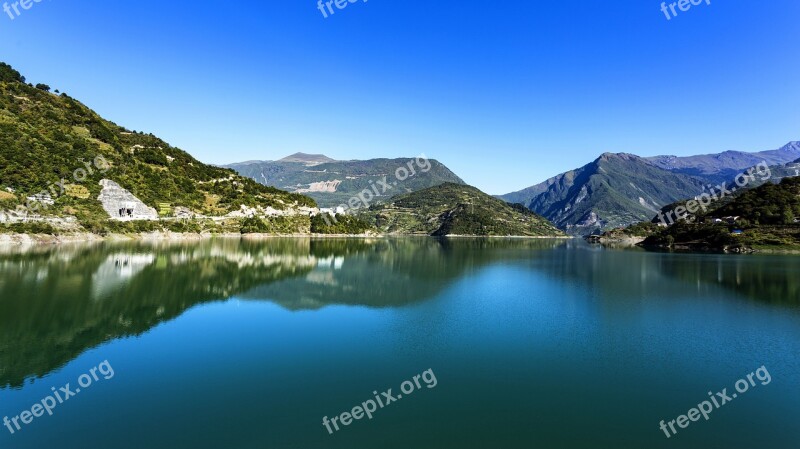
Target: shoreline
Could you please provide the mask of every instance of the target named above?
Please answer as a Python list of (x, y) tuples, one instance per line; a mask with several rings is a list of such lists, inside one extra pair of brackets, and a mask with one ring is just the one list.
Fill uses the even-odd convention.
[[(216, 238), (224, 238), (250, 240), (264, 240), (280, 238), (307, 238), (324, 239), (347, 238), (361, 239), (403, 237), (435, 237), (422, 234), (378, 234), (374, 233), (360, 234), (314, 234), (310, 233), (276, 234), (254, 233), (250, 234), (232, 233), (181, 233), (163, 231), (157, 232), (130, 234), (109, 234), (105, 236), (91, 233), (80, 233), (53, 235), (45, 234), (22, 234), (0, 233), (0, 246), (39, 246), (81, 243), (123, 242), (184, 241), (198, 241)], [(575, 237), (567, 236), (508, 236), (448, 235), (444, 238), (477, 238), (500, 239), (570, 239)]]

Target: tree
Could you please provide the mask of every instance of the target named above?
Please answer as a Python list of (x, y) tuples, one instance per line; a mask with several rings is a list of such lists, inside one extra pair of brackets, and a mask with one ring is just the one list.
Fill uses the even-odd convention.
[(51, 88), (50, 87), (49, 85), (41, 83), (37, 83), (35, 87), (40, 90), (42, 90), (48, 92), (49, 92)]
[(788, 208), (783, 211), (783, 224), (793, 224), (795, 219), (795, 215), (791, 209), (789, 208)]
[(16, 81), (25, 83), (25, 79), (19, 72), (15, 70), (9, 65), (5, 63), (0, 62), (0, 82), (12, 82)]

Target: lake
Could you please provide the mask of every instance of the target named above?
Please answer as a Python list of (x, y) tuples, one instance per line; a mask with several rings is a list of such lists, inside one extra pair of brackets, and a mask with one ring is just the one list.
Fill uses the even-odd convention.
[[(0, 417), (9, 419), (0, 429), (0, 447), (7, 448), (286, 448), (614, 448), (797, 448), (800, 434), (800, 256), (677, 254), (591, 246), (579, 240), (390, 238), (386, 239), (296, 239), (259, 240), (219, 239), (198, 242), (116, 243), (0, 250)], [(719, 405), (695, 420), (677, 419), (712, 399)]]

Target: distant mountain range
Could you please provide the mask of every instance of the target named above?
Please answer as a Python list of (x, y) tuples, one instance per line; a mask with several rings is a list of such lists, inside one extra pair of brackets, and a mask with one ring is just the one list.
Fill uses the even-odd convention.
[(791, 142), (780, 149), (755, 153), (731, 152), (687, 157), (663, 156), (643, 158), (635, 155), (606, 153), (588, 165), (559, 175), (523, 190), (500, 196), (505, 201), (521, 204), (540, 214), (571, 234), (582, 235), (611, 228), (649, 220), (664, 206), (700, 195), (709, 184), (729, 183), (736, 175), (764, 161), (773, 166), (774, 177), (797, 176), (793, 165), (800, 161), (800, 142)]
[(333, 159), (321, 154), (308, 154), (299, 152), (284, 158), (277, 162), (290, 162), (301, 163), (307, 166), (313, 166), (318, 165), (324, 163), (333, 162), (337, 161)]
[(644, 158), (649, 162), (660, 168), (678, 173), (694, 176), (709, 182), (724, 182), (732, 179), (743, 170), (754, 166), (765, 161), (769, 166), (783, 165), (794, 161), (800, 157), (800, 142), (791, 142), (779, 149), (752, 153), (733, 151), (727, 151), (722, 153), (683, 157), (669, 156), (659, 156)]
[[(431, 159), (404, 158), (338, 161), (323, 155), (297, 153), (277, 161), (254, 161), (230, 164), (225, 166), (236, 171), (241, 175), (253, 179), (262, 184), (295, 193), (307, 195), (316, 200), (320, 207), (329, 208), (348, 203), (351, 198), (381, 182), (387, 182), (391, 187), (384, 192), (383, 186), (379, 190), (381, 197), (377, 200), (386, 200), (395, 195), (417, 191), (447, 182), (460, 184), (464, 184), (463, 180), (438, 161)], [(398, 169), (403, 180), (398, 179)]]

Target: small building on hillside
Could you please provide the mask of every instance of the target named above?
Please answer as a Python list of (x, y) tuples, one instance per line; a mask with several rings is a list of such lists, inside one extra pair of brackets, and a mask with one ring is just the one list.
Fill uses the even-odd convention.
[(49, 206), (55, 205), (55, 201), (49, 193), (42, 192), (31, 196), (27, 196), (27, 200), (30, 204), (34, 202), (43, 204)]
[(733, 224), (737, 222), (740, 218), (740, 216), (728, 216), (721, 219), (723, 220), (729, 224)]

